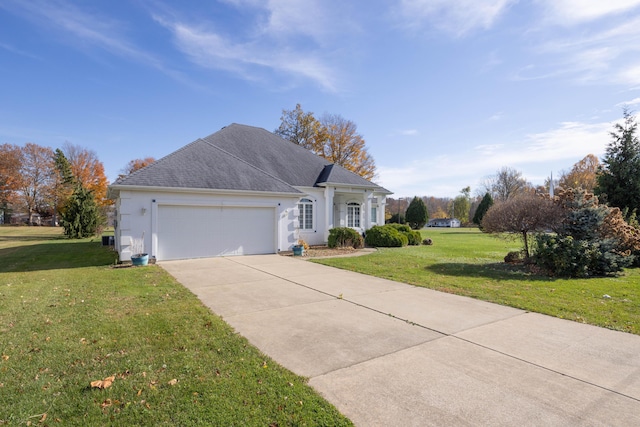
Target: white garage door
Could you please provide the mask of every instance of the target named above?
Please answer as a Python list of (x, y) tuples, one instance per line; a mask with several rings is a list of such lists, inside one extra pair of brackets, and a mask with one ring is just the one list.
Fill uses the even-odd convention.
[(158, 260), (163, 260), (238, 255), (276, 253), (275, 208), (247, 207), (211, 207), (160, 205), (158, 209), (157, 231), (158, 241)]

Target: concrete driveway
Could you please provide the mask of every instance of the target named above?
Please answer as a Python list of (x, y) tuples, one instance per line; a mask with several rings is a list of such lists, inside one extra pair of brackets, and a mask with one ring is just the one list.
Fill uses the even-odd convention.
[(259, 349), (290, 370), (309, 379), (309, 383), (358, 426), (526, 425), (640, 426), (640, 337), (399, 283), (276, 255), (265, 255), (162, 262), (164, 268)]

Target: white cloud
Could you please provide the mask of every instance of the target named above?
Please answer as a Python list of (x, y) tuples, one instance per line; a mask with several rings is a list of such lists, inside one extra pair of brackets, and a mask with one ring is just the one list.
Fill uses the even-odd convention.
[(618, 104), (615, 105), (618, 107), (629, 106), (640, 105), (640, 97), (636, 98), (635, 98), (629, 101), (622, 102)]
[[(615, 84), (636, 85), (640, 83), (640, 62), (637, 58), (640, 51), (640, 16), (635, 15), (623, 20), (605, 20), (597, 25), (586, 26), (562, 32), (562, 36), (551, 30), (540, 32), (548, 38), (541, 41), (537, 50), (541, 56), (537, 65), (524, 67), (516, 79), (521, 80), (538, 79), (563, 76), (579, 83), (589, 83), (593, 82)], [(543, 64), (546, 58), (548, 65)]]
[(73, 5), (58, 1), (43, 1), (21, 2), (8, 1), (4, 6), (32, 21), (36, 21), (40, 26), (53, 28), (72, 36), (75, 43), (89, 43), (100, 47), (113, 53), (130, 56), (141, 54), (120, 36), (122, 29), (118, 23), (101, 16), (94, 16), (81, 10)]
[(616, 73), (617, 79), (620, 83), (630, 84), (631, 85), (640, 84), (640, 63), (636, 64), (625, 68)]
[(560, 127), (544, 132), (535, 134), (527, 135), (526, 140), (527, 149), (524, 155), (539, 161), (547, 161), (561, 159), (569, 159), (575, 157), (576, 153), (593, 154), (599, 155), (603, 153), (605, 147), (609, 140), (609, 132), (611, 129), (611, 122), (590, 124), (575, 122), (561, 123)]
[(555, 22), (567, 25), (571, 25), (596, 20), (605, 17), (624, 13), (640, 6), (640, 0), (541, 0), (547, 10), (548, 17)]
[(319, 41), (331, 33), (332, 25), (332, 19), (328, 19), (332, 8), (327, 6), (327, 2), (320, 0), (270, 0), (266, 1), (258, 0), (225, 0), (225, 2), (243, 10), (251, 7), (255, 11), (264, 11), (268, 16), (259, 30), (264, 34), (274, 37), (287, 37), (293, 35), (304, 35)]
[(7, 51), (15, 54), (33, 59), (40, 60), (41, 58), (28, 52), (24, 51), (13, 46), (8, 44), (2, 43), (0, 43), (0, 48), (1, 48)]
[(400, 0), (400, 14), (402, 18), (409, 27), (421, 27), (426, 24), (434, 26), (444, 31), (460, 37), (479, 29), (489, 29), (501, 15), (516, 0)]
[(244, 42), (237, 42), (219, 34), (212, 28), (200, 27), (166, 19), (155, 16), (156, 21), (172, 32), (177, 47), (195, 63), (203, 67), (213, 69), (220, 69), (237, 73), (246, 79), (255, 80), (260, 79), (261, 71), (269, 70), (309, 79), (314, 81), (327, 90), (336, 91), (336, 85), (333, 71), (311, 52), (302, 52), (286, 46), (282, 47), (274, 46), (259, 38)]
[(400, 131), (400, 134), (406, 136), (413, 136), (418, 135), (418, 130), (416, 129), (408, 129)]
[(157, 69), (184, 83), (188, 83), (183, 75), (166, 67), (160, 59), (133, 44), (124, 36), (125, 26), (121, 23), (101, 15), (89, 13), (69, 3), (55, 0), (41, 1), (35, 0), (27, 2), (7, 0), (0, 5), (11, 12), (33, 22), (40, 27), (52, 30), (62, 37), (65, 42), (79, 49), (84, 49), (88, 46), (96, 47), (110, 53)]

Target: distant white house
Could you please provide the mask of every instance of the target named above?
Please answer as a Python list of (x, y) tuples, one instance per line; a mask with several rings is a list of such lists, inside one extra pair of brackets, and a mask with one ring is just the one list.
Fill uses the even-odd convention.
[(455, 218), (439, 218), (435, 219), (432, 219), (428, 221), (427, 227), (445, 227), (456, 228), (461, 226), (461, 224), (459, 220)]

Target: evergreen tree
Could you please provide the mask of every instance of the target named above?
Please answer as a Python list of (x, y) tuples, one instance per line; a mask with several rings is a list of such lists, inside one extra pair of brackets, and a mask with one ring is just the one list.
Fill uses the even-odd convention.
[(69, 161), (60, 149), (56, 149), (53, 157), (55, 172), (53, 182), (54, 187), (52, 195), (53, 197), (53, 223), (58, 224), (58, 215), (61, 215), (65, 205), (73, 190), (74, 178)]
[(598, 198), (582, 189), (561, 190), (555, 202), (564, 212), (564, 219), (554, 234), (543, 233), (537, 236), (536, 264), (556, 276), (584, 277), (613, 275), (634, 262), (633, 252), (640, 250), (640, 235), (637, 229), (625, 222), (619, 209), (599, 204)]
[(405, 216), (407, 222), (412, 229), (417, 230), (423, 228), (428, 221), (429, 218), (426, 206), (423, 200), (419, 197), (415, 196), (409, 205), (406, 211)]
[(62, 151), (59, 148), (55, 150), (54, 157), (54, 161), (55, 167), (58, 173), (62, 184), (71, 184), (74, 182), (74, 178), (69, 161), (68, 160)]
[(613, 132), (609, 133), (613, 139), (606, 149), (606, 154), (602, 161), (603, 166), (599, 175), (595, 193), (602, 196), (603, 200), (607, 202), (610, 206), (617, 207), (631, 214), (635, 210), (640, 208), (640, 142), (636, 134), (637, 128), (637, 122), (629, 110), (624, 109), (624, 124), (615, 124)]
[(102, 221), (100, 213), (94, 197), (93, 193), (81, 185), (76, 183), (75, 189), (67, 201), (61, 220), (62, 225), (65, 233), (69, 238), (82, 238), (91, 236), (96, 234), (98, 228)]
[(491, 195), (488, 191), (481, 201), (477, 208), (473, 218), (473, 223), (477, 224), (482, 229), (481, 225), (482, 219), (486, 213), (493, 204), (494, 202)]

